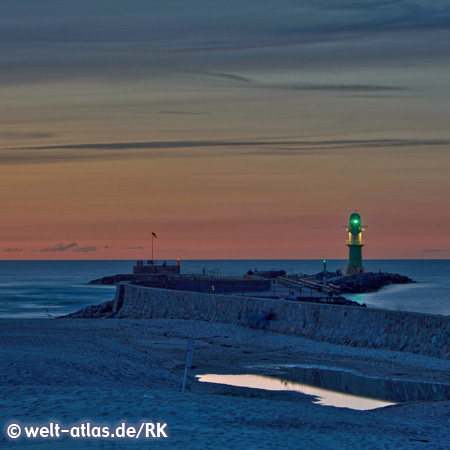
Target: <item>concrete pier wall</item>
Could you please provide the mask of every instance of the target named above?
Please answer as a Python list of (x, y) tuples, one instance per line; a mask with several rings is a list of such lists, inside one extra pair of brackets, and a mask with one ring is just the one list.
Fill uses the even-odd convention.
[(345, 345), (376, 348), (411, 352), (450, 360), (450, 318), (417, 313), (323, 304), (304, 303), (293, 301), (251, 298), (159, 289), (129, 285), (118, 285), (116, 294), (115, 308), (120, 318), (159, 318), (200, 320), (229, 323), (265, 329), (280, 333), (303, 336), (316, 340)]

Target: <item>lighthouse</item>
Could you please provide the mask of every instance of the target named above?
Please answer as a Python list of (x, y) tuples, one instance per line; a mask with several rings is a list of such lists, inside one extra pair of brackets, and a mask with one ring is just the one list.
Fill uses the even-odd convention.
[(349, 259), (347, 271), (347, 274), (354, 274), (364, 272), (362, 260), (362, 248), (365, 243), (362, 239), (362, 232), (365, 230), (361, 224), (361, 218), (359, 214), (355, 212), (351, 214), (347, 230), (349, 233), (349, 238), (345, 244), (349, 247)]

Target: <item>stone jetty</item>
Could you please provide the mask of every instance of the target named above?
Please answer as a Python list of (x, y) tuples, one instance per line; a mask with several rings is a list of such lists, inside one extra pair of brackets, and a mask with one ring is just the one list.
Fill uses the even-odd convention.
[(375, 292), (386, 286), (393, 284), (399, 284), (416, 283), (411, 278), (402, 275), (390, 273), (379, 273), (370, 272), (366, 273), (361, 273), (342, 277), (336, 280), (333, 280), (333, 284), (339, 287), (341, 293), (360, 293)]

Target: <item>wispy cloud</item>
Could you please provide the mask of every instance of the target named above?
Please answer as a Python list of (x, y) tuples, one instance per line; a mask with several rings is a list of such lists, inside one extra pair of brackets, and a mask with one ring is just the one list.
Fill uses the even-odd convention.
[(250, 78), (238, 75), (228, 73), (220, 72), (198, 72), (198, 73), (209, 77), (222, 79), (234, 81), (242, 83), (252, 84), (256, 83), (254, 82), (256, 81)]
[(421, 252), (428, 253), (433, 253), (444, 252), (448, 252), (448, 249), (425, 249), (421, 250)]
[(78, 246), (78, 244), (74, 242), (69, 244), (60, 243), (56, 244), (53, 246), (45, 248), (40, 250), (40, 252), (63, 252), (74, 248)]
[(0, 130), (0, 139), (30, 139), (34, 140), (41, 139), (46, 139), (55, 137), (56, 135), (55, 133), (47, 132), (37, 132), (29, 131), (31, 132), (8, 131), (4, 131)]
[(205, 115), (206, 113), (201, 112), (185, 111), (167, 110), (162, 110), (164, 111), (159, 111), (159, 114), (174, 115)]
[(6, 248), (1, 251), (5, 252), (20, 252), (23, 250), (20, 248)]
[[(97, 246), (89, 246), (81, 247), (75, 242), (73, 242), (68, 244), (60, 243), (54, 245), (40, 250), (38, 251), (43, 252), (63, 252), (67, 251), (80, 252), (94, 252), (98, 250)], [(109, 249), (112, 247), (108, 246), (100, 247), (103, 249)]]
[[(256, 41), (266, 34), (285, 34), (303, 31), (316, 31), (350, 29), (371, 30), (439, 26), (448, 26), (449, 18), (448, 2), (444, 0), (435, 0), (431, 2), (383, 0), (342, 0), (338, 2), (331, 0), (320, 0), (305, 2), (263, 0), (229, 1), (221, 4), (207, 0), (196, 0), (192, 2), (176, 1), (176, 8), (171, 8), (165, 0), (134, 0), (126, 3), (97, 0), (98, 8), (92, 8), (92, 1), (80, 0), (63, 8), (55, 9), (53, 0), (41, 0), (37, 2), (27, 2), (26, 11), (21, 7), (21, 2), (4, 0), (6, 7), (4, 14), (8, 20), (2, 30), (1, 34), (20, 42), (28, 40), (51, 42), (98, 42), (117, 41), (121, 36), (129, 40), (146, 37), (150, 41), (165, 42), (168, 47), (171, 40), (181, 35), (185, 39), (176, 39), (177, 44), (186, 46), (193, 39), (203, 46), (228, 43), (233, 36), (247, 38), (245, 43)], [(185, 33), (189, 30), (192, 37)]]
[[(193, 141), (158, 141), (136, 142), (121, 142), (91, 143), (44, 146), (23, 147), (5, 150), (107, 150), (150, 150), (191, 148), (240, 147), (276, 146), (284, 145), (297, 146), (298, 148), (307, 147), (327, 148), (370, 147), (400, 147), (423, 146), (446, 146), (450, 144), (450, 140), (446, 139), (386, 139), (330, 140), (271, 140), (258, 139), (254, 140), (215, 140)], [(60, 157), (64, 157), (63, 153)]]
[[(234, 150), (243, 154), (252, 154), (256, 155), (265, 154), (277, 155), (308, 154), (312, 152), (357, 149), (386, 149), (391, 150), (395, 148), (411, 151), (415, 148), (426, 147), (440, 148), (450, 146), (450, 140), (446, 139), (376, 139), (338, 140), (334, 139), (326, 140), (271, 140), (257, 139), (255, 140), (236, 140), (174, 141), (121, 142), (72, 144), (57, 146), (46, 146), (20, 147), (0, 150), (0, 163), (5, 164), (36, 163), (66, 161), (78, 161), (108, 159), (131, 159), (135, 157), (186, 158), (194, 156), (197, 149), (211, 149), (210, 157), (214, 155), (214, 149), (221, 149)], [(174, 153), (173, 150), (182, 150)]]
[(263, 82), (250, 78), (227, 73), (201, 72), (201, 74), (206, 76), (225, 80), (229, 80), (243, 84), (247, 87), (250, 87), (262, 89), (278, 89), (287, 90), (310, 91), (325, 91), (348, 92), (374, 92), (397, 91), (405, 91), (406, 87), (375, 84), (362, 84), (322, 83), (294, 82)]
[(73, 251), (78, 252), (92, 252), (97, 251), (97, 248), (94, 246), (88, 246), (86, 247), (77, 247), (73, 249)]

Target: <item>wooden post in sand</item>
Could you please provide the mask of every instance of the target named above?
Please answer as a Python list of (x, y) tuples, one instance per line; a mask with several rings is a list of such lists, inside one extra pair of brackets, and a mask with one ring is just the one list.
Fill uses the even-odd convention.
[(185, 387), (187, 375), (188, 368), (191, 368), (192, 364), (193, 355), (195, 344), (195, 340), (191, 339), (188, 341), (187, 348), (187, 352), (186, 356), (185, 369), (182, 388), (182, 392), (186, 391), (185, 390)]

